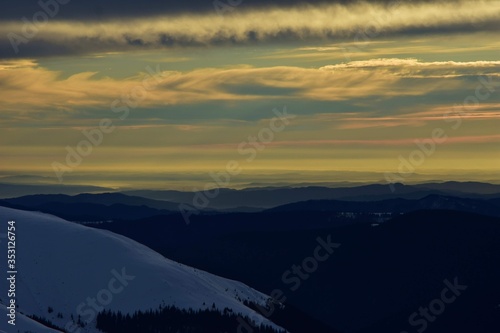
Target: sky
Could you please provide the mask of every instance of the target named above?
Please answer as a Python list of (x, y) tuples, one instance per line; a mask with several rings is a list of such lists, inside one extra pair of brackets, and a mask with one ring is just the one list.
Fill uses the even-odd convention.
[(207, 181), (224, 179), (218, 183), (230, 187), (311, 182), (417, 182), (433, 180), (472, 180), (500, 182), (500, 39), (500, 1), (279, 1), (245, 0), (137, 1), (21, 0), (4, 5), (0, 17), (0, 176), (45, 183), (86, 184), (127, 188), (202, 188)]

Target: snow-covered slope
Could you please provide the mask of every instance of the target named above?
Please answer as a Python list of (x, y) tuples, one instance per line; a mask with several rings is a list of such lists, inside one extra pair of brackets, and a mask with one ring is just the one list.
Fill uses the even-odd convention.
[(6, 306), (0, 303), (0, 315), (4, 323), (0, 325), (0, 332), (12, 333), (15, 332), (24, 332), (47, 333), (61, 333), (61, 331), (52, 329), (45, 326), (19, 313), (16, 316), (16, 324), (14, 328), (13, 326), (7, 327), (5, 320), (6, 316), (8, 312)]
[[(180, 308), (188, 308), (199, 309), (215, 307), (219, 309), (230, 308), (235, 312), (251, 317), (254, 321), (277, 327), (268, 320), (245, 306), (241, 301), (250, 300), (263, 305), (269, 297), (239, 282), (226, 279), (177, 263), (130, 239), (107, 231), (94, 229), (66, 221), (50, 215), (36, 212), (29, 212), (0, 207), (0, 233), (7, 233), (7, 221), (14, 220), (16, 229), (16, 262), (17, 266), (16, 295), (18, 310), (25, 314), (43, 317), (60, 327), (76, 332), (76, 328), (71, 329), (71, 325), (80, 318), (82, 322), (92, 322), (80, 332), (96, 332), (94, 317), (97, 312), (104, 308), (131, 314), (135, 310), (157, 309), (160, 304), (174, 305)], [(0, 257), (2, 261), (0, 267), (6, 267), (7, 240), (0, 237)], [(0, 303), (7, 304), (6, 293), (8, 287), (6, 279), (0, 279)], [(0, 322), (0, 330), (16, 332), (6, 323), (5, 316)], [(32, 332), (50, 332), (36, 329)], [(5, 311), (5, 305), (1, 309)]]

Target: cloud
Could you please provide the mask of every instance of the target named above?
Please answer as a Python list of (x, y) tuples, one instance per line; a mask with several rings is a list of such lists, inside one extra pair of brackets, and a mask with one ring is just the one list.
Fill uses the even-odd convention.
[(23, 68), (27, 68), (36, 66), (36, 61), (29, 59), (24, 59), (20, 60), (4, 61), (0, 62), (0, 71), (5, 70), (9, 70)]
[[(349, 146), (356, 145), (369, 147), (374, 146), (382, 147), (387, 146), (409, 146), (414, 145), (416, 140), (421, 141), (427, 139), (425, 136), (421, 138), (406, 138), (402, 139), (398, 138), (390, 139), (361, 139), (357, 140), (349, 139), (337, 139), (315, 140), (279, 141), (273, 142), (268, 145), (273, 146), (287, 146), (296, 147), (319, 146)], [(500, 142), (500, 135), (480, 135), (476, 136), (461, 136), (449, 137), (443, 144), (461, 144), (494, 143)]]
[[(143, 79), (148, 76), (146, 72), (124, 79), (97, 76), (95, 72), (87, 72), (77, 73), (65, 78), (58, 72), (39, 67), (37, 63), (31, 60), (9, 61), (0, 62), (0, 98), (3, 104), (4, 115), (14, 112), (18, 117), (39, 111), (48, 110), (60, 117), (68, 116), (83, 108), (93, 108), (109, 110), (112, 102), (117, 100), (124, 105), (129, 98), (138, 100), (141, 108), (181, 105), (193, 105), (209, 102), (237, 102), (267, 100), (350, 101), (371, 96), (386, 99), (398, 96), (421, 96), (439, 91), (453, 91), (459, 88), (468, 87), (468, 83), (457, 80), (442, 81), (438, 76), (452, 73), (456, 76), (466, 74), (474, 75), (481, 74), (484, 68), (500, 73), (500, 61), (452, 62), (424, 62), (413, 59), (374, 59), (313, 68), (305, 68), (290, 66), (278, 66), (257, 68), (247, 65), (229, 68), (213, 68), (195, 69), (187, 72), (163, 71), (158, 67), (162, 82), (147, 91), (140, 99), (130, 97), (134, 90), (144, 91)], [(429, 78), (421, 75), (424, 69), (429, 70), (426, 74)]]
[[(275, 41), (317, 40), (364, 37), (375, 31), (377, 36), (391, 34), (427, 32), (431, 30), (436, 32), (442, 31), (499, 31), (500, 1), (438, 1), (440, 2), (406, 3), (391, 7), (383, 4), (358, 2), (348, 5), (334, 4), (308, 5), (259, 9), (237, 10), (233, 14), (221, 17), (214, 11), (209, 13), (156, 16), (146, 18), (110, 19), (97, 22), (77, 20), (51, 20), (47, 23), (36, 28), (35, 36), (25, 43), (19, 43), (19, 54), (25, 57), (40, 55), (84, 53), (170, 47), (231, 45)], [(22, 36), (24, 23), (20, 21), (2, 21), (0, 25), (0, 36)], [(5, 39), (0, 44), (0, 58), (16, 56), (9, 40)]]
[(362, 70), (385, 70), (394, 74), (407, 77), (432, 79), (433, 78), (448, 78), (466, 76), (474, 76), (488, 74), (500, 75), (500, 61), (470, 61), (466, 62), (448, 61), (444, 61), (424, 62), (414, 58), (408, 58), (404, 59), (398, 58), (381, 58), (359, 61), (354, 61), (333, 65), (322, 66), (319, 70), (337, 71), (357, 69)]
[(381, 58), (377, 59), (373, 59), (362, 61), (352, 61), (352, 62), (335, 65), (324, 66), (323, 69), (350, 68), (396, 67), (434, 67), (438, 68), (461, 67), (471, 67), (475, 68), (480, 67), (500, 67), (500, 61), (471, 61), (467, 62), (447, 61), (422, 62), (414, 58), (408, 58), (404, 59), (398, 58)]
[[(104, 1), (100, 0), (72, 1), (65, 0), (67, 3), (61, 6), (58, 14), (58, 18), (69, 19), (79, 19), (100, 20), (114, 18), (127, 18), (141, 16), (154, 16), (163, 14), (215, 12), (216, 8), (213, 0), (185, 0), (181, 1), (173, 0), (108, 0)], [(326, 2), (323, 0), (254, 0), (250, 1), (246, 0), (221, 0), (219, 4), (225, 4), (234, 11), (246, 8), (274, 6), (288, 6), (299, 3), (317, 4)], [(28, 16), (41, 9), (37, 1), (27, 0), (16, 0), (16, 5), (4, 6), (0, 12), (0, 19), (19, 19), (23, 16)], [(336, 3), (354, 2), (351, 0), (329, 0)], [(50, 3), (50, 0), (41, 0)], [(388, 2), (393, 0), (383, 0)]]
[[(193, 104), (212, 101), (249, 101), (264, 98), (268, 99), (279, 98), (329, 100), (343, 100), (373, 94), (394, 94), (392, 87), (396, 85), (400, 78), (385, 73), (356, 71), (337, 73), (317, 69), (283, 66), (256, 68), (248, 66), (217, 69), (213, 68), (197, 69), (189, 72), (161, 71), (161, 83), (153, 88), (139, 101), (142, 107), (183, 104)], [(59, 73), (37, 66), (35, 62), (24, 61), (0, 63), (0, 97), (5, 111), (30, 112), (49, 109), (61, 112), (70, 112), (82, 107), (108, 108), (115, 99), (123, 100), (136, 89), (142, 90), (143, 83), (146, 73), (142, 73), (124, 80), (106, 77), (97, 79), (94, 72), (77, 73), (67, 78), (61, 78)], [(413, 89), (395, 94), (419, 94), (423, 92), (413, 86)], [(424, 92), (428, 89), (422, 86)]]

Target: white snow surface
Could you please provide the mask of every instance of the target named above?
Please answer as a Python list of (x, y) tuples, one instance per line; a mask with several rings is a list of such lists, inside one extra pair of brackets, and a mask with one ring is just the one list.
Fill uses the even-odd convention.
[[(211, 308), (213, 303), (219, 309), (229, 308), (235, 312), (249, 317), (256, 322), (280, 328), (263, 316), (245, 306), (242, 301), (246, 299), (263, 305), (270, 297), (239, 282), (223, 278), (170, 260), (138, 242), (117, 234), (80, 225), (44, 213), (24, 211), (0, 207), (0, 234), (7, 234), (7, 221), (15, 220), (16, 252), (16, 302), (19, 306), (16, 327), (7, 324), (6, 308), (8, 284), (6, 278), (0, 279), (0, 329), (8, 333), (17, 332), (51, 333), (57, 331), (46, 328), (20, 314), (35, 315), (45, 318), (61, 328), (70, 327), (79, 315), (83, 322), (89, 322), (80, 332), (92, 333), (99, 332), (95, 327), (95, 319), (90, 319), (96, 312), (87, 303), (89, 298), (97, 299), (97, 305), (104, 304), (103, 308), (124, 313), (132, 313), (137, 310), (157, 309), (161, 305), (174, 305), (180, 308), (202, 309)], [(0, 267), (6, 268), (7, 238), (0, 238)], [(130, 277), (128, 281), (121, 281), (115, 277), (123, 272)], [(63, 318), (58, 318), (57, 313), (62, 313)], [(79, 332), (74, 326), (70, 331)], [(53, 309), (52, 313), (47, 312), (49, 307)]]
[(51, 333), (61, 333), (62, 331), (52, 329), (45, 326), (19, 313), (16, 316), (16, 326), (7, 325), (4, 319), (6, 318), (7, 310), (6, 306), (0, 303), (0, 315), (4, 323), (0, 324), (0, 332), (12, 333), (16, 332), (22, 332)]

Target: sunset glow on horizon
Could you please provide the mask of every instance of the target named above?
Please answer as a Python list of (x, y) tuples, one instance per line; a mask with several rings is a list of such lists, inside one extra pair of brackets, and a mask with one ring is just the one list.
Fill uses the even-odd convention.
[[(223, 13), (212, 7), (189, 13), (181, 8), (156, 12), (150, 8), (132, 17), (128, 9), (95, 17), (63, 14), (73, 3), (59, 4), (58, 11), (45, 22), (28, 25), (15, 13), (0, 16), (0, 99), (2, 103), (0, 141), (0, 177), (36, 176), (43, 183), (88, 184), (102, 186), (182, 188), (204, 183), (211, 173), (223, 171), (229, 161), (235, 161), (242, 170), (234, 179), (233, 187), (254, 183), (383, 182), (389, 179), (409, 183), (437, 179), (500, 182), (500, 42), (498, 38), (500, 1), (432, 1), (417, 3), (399, 2), (255, 6), (245, 2)], [(44, 8), (33, 7), (33, 12), (25, 14), (29, 19)]]

